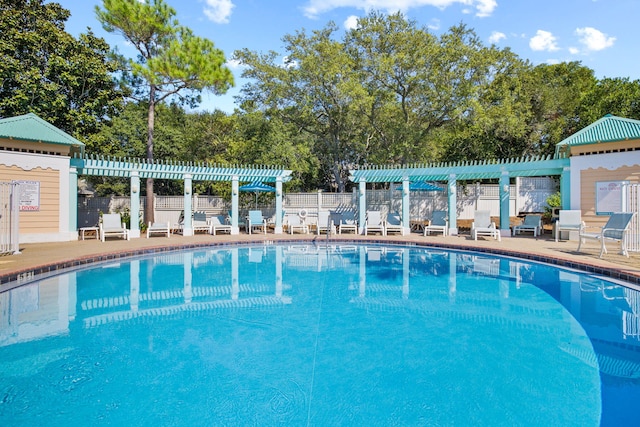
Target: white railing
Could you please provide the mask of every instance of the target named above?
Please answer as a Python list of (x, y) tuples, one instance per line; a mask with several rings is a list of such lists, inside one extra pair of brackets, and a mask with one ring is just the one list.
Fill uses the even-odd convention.
[(15, 254), (19, 253), (19, 194), (20, 188), (17, 183), (5, 182), (0, 182), (0, 254), (6, 254), (8, 253)]

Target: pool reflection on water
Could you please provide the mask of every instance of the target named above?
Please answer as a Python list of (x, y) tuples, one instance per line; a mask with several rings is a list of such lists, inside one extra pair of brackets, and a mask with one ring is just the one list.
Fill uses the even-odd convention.
[(353, 245), (271, 245), (178, 252), (96, 266), (37, 281), (0, 294), (0, 422), (4, 425), (120, 424), (199, 425), (478, 425), (620, 425), (633, 422), (632, 403), (640, 397), (640, 299), (638, 292), (585, 274), (539, 264), (481, 254), (399, 246)]

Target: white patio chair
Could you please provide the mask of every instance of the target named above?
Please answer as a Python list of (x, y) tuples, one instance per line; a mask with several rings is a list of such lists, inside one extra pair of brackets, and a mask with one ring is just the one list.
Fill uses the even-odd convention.
[(343, 230), (344, 232), (353, 231), (356, 235), (358, 232), (358, 226), (357, 221), (355, 217), (355, 213), (352, 211), (345, 211), (340, 214), (341, 217), (338, 226), (338, 234), (342, 234)]
[(604, 242), (608, 240), (620, 242), (621, 248), (621, 254), (629, 257), (627, 246), (628, 234), (631, 222), (636, 213), (613, 213), (605, 225), (596, 232), (590, 232), (586, 230), (596, 227), (582, 227), (579, 232), (579, 242), (577, 250), (579, 252), (583, 243), (586, 239), (597, 240), (601, 241), (601, 251), (599, 257), (602, 258), (604, 253), (608, 253)]
[(171, 229), (170, 226), (170, 222), (163, 223), (157, 222), (151, 223), (153, 222), (148, 222), (146, 237), (149, 238), (153, 234), (157, 234), (166, 235), (167, 238), (169, 238)]
[(261, 210), (250, 210), (247, 219), (247, 228), (248, 234), (252, 234), (253, 230), (262, 230), (263, 234), (266, 234), (267, 230), (267, 221), (263, 216)]
[(103, 214), (99, 227), (100, 238), (103, 243), (106, 237), (114, 236), (124, 238), (122, 239), (130, 240), (129, 231), (126, 227), (125, 223), (122, 221), (121, 216), (118, 212), (117, 214)]
[(380, 211), (367, 211), (366, 215), (365, 230), (365, 235), (369, 234), (369, 232), (379, 232), (382, 236), (386, 236), (385, 225), (383, 219), (382, 219)]
[(210, 223), (207, 219), (206, 212), (200, 211), (195, 211), (193, 214), (192, 226), (194, 234), (198, 232), (205, 232), (212, 235), (212, 227)]
[(215, 235), (219, 232), (225, 232), (231, 235), (232, 226), (226, 222), (224, 215), (215, 215), (210, 218), (209, 223), (211, 227), (211, 234)]
[(318, 212), (318, 221), (316, 229), (317, 234), (320, 235), (323, 231), (328, 234), (335, 234), (335, 228), (332, 217), (330, 212), (322, 210)]
[(309, 228), (307, 224), (303, 222), (299, 215), (294, 214), (287, 216), (287, 228), (290, 234), (294, 234), (295, 232), (299, 232), (307, 234), (309, 233)]
[(430, 235), (433, 232), (439, 232), (443, 234), (443, 237), (447, 235), (448, 226), (447, 211), (434, 211), (428, 225), (424, 227), (424, 236)]
[(518, 225), (514, 226), (512, 230), (512, 235), (514, 236), (520, 232), (531, 231), (533, 232), (533, 236), (536, 237), (541, 234), (542, 226), (542, 216), (535, 214), (531, 214), (525, 216), (523, 223)]
[(387, 236), (389, 232), (395, 233), (399, 233), (404, 236), (404, 228), (399, 214), (395, 213), (388, 213), (384, 225), (385, 229), (385, 233)]
[(558, 220), (555, 224), (555, 242), (558, 242), (559, 237), (561, 231), (574, 231), (579, 233), (584, 227), (585, 225), (581, 218), (581, 210), (560, 210)]
[(496, 227), (495, 222), (491, 221), (490, 211), (481, 210), (479, 211), (475, 211), (474, 216), (474, 220), (472, 224), (471, 231), (471, 235), (474, 240), (477, 240), (478, 235), (489, 236), (500, 241), (501, 241), (500, 231)]

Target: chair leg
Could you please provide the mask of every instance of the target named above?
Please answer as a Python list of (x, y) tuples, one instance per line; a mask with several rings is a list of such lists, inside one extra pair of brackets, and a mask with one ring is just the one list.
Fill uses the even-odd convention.
[(628, 258), (629, 258), (629, 256), (626, 243), (626, 235), (621, 241), (621, 253)]
[(606, 247), (605, 244), (605, 240), (603, 236), (601, 239), (601, 249), (600, 256), (598, 257), (602, 258), (603, 256), (603, 254), (607, 253)]

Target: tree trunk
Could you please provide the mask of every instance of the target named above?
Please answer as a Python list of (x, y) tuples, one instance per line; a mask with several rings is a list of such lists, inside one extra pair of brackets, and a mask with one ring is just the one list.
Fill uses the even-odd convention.
[[(156, 87), (152, 84), (150, 88), (148, 116), (147, 150), (147, 159), (151, 161), (153, 160), (153, 139), (155, 116), (155, 95)], [(145, 223), (151, 222), (151, 223), (155, 222), (154, 201), (154, 178), (146, 178), (146, 196), (145, 219)]]

